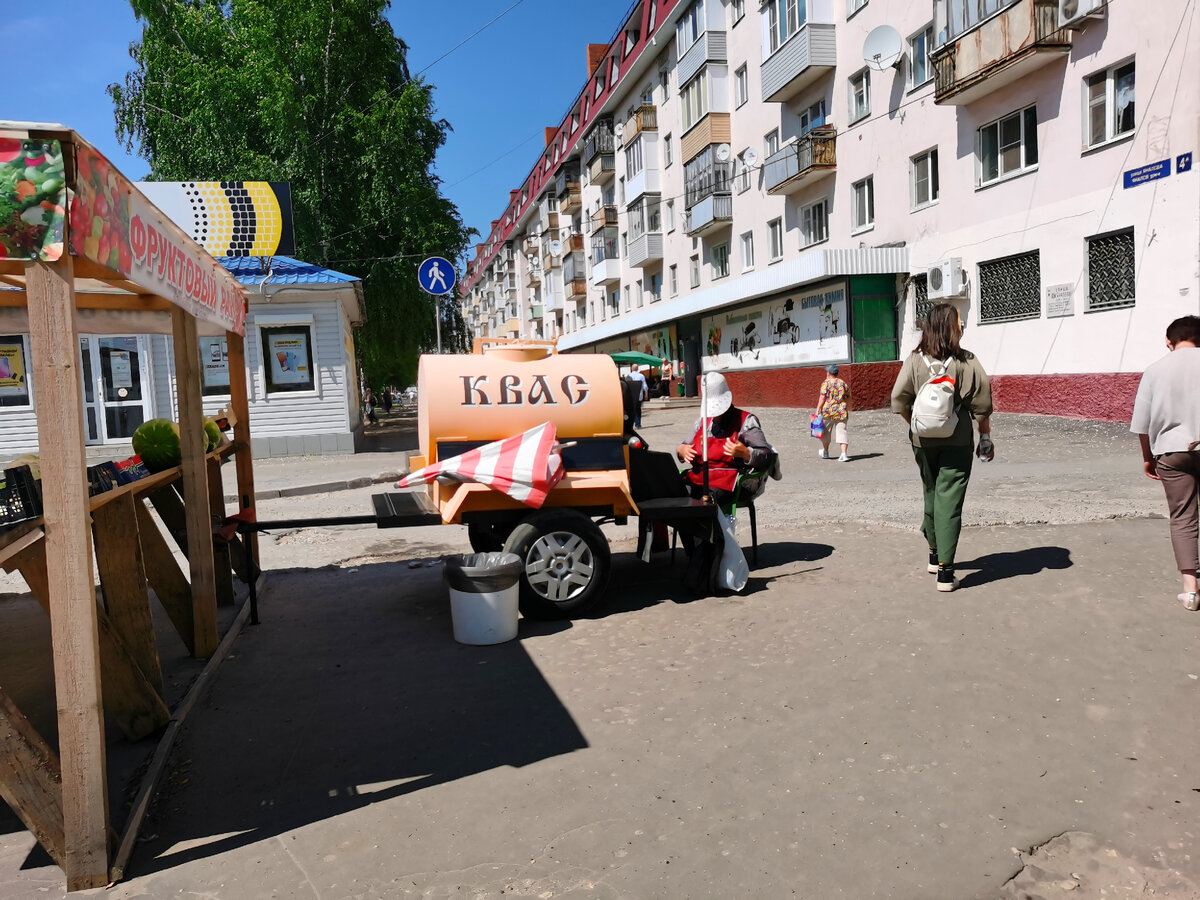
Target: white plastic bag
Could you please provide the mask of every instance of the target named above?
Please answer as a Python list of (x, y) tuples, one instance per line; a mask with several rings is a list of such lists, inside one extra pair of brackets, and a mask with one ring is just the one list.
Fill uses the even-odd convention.
[(717, 573), (718, 587), (735, 592), (741, 592), (747, 584), (749, 571), (748, 563), (736, 539), (733, 521), (719, 506), (716, 511), (724, 539), (724, 545)]

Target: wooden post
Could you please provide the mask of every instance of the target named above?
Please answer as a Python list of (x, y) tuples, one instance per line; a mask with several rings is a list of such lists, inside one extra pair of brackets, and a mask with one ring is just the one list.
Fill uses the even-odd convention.
[[(247, 384), (248, 372), (245, 359), (244, 337), (232, 332), (227, 332), (228, 369), (230, 376), (230, 398), (232, 411), (236, 418), (234, 429), (234, 439), (238, 445), (235, 456), (239, 512), (255, 508), (255, 490), (252, 457)], [(246, 548), (255, 565), (259, 564), (259, 550), (258, 535), (256, 531), (246, 536)]]
[(190, 587), (168, 544), (140, 497), (135, 507), (142, 554), (145, 562), (147, 580), (170, 618), (176, 630), (188, 649), (189, 654), (195, 655), (194, 645), (195, 633)]
[(46, 553), (54, 562), (47, 572), (59, 732), (67, 887), (70, 891), (99, 887), (108, 883), (108, 811), (104, 728), (101, 699), (100, 667), (83, 422), (83, 403), (74, 297), (72, 256), (66, 254), (56, 263), (29, 262), (25, 267), (34, 390), (41, 461)]
[(194, 618), (195, 654), (196, 658), (208, 658), (214, 653), (219, 643), (214, 559), (207, 479), (198, 339), (195, 317), (181, 309), (175, 308), (171, 310), (182, 460), (182, 477), (186, 511), (188, 548)]
[(7, 695), (0, 691), (0, 796), (18, 816), (56, 864), (66, 869), (65, 844), (63, 826), (63, 797), (59, 762), (53, 752)]
[[(235, 602), (231, 556), (229, 545), (225, 543), (214, 544), (214, 567), (218, 606), (232, 606)], [(210, 514), (214, 522), (224, 521), (226, 511), (224, 500), (221, 461), (213, 456), (207, 460)]]

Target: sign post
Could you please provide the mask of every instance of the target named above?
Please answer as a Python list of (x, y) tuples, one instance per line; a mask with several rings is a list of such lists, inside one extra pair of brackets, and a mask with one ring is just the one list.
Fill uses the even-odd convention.
[(435, 320), (437, 332), (437, 351), (440, 355), (442, 349), (440, 328), (442, 297), (450, 294), (457, 282), (457, 274), (452, 264), (446, 258), (434, 256), (423, 260), (418, 269), (418, 279), (421, 289), (435, 297)]

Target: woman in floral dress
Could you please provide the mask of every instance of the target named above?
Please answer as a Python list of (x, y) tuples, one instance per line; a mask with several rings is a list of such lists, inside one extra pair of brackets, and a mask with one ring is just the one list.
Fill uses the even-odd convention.
[(848, 403), (850, 399), (850, 390), (846, 382), (838, 377), (839, 369), (838, 365), (830, 365), (826, 367), (827, 376), (821, 385), (816, 412), (823, 420), (824, 424), (822, 439), (822, 447), (818, 454), (821, 459), (828, 459), (831, 440), (840, 445), (841, 453), (838, 459), (842, 462), (848, 462), (850, 458), (847, 453), (848, 445), (847, 433)]

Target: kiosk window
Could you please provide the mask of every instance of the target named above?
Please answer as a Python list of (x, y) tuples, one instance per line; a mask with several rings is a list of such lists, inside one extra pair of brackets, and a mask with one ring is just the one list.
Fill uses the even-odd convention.
[(28, 381), (28, 357), (23, 335), (0, 335), (0, 407), (29, 406), (31, 402)]
[(274, 327), (260, 327), (267, 393), (309, 391), (315, 390), (312, 362), (312, 348), (311, 327), (306, 325), (284, 326)]
[(202, 388), (204, 396), (217, 395), (228, 395), (230, 391), (228, 360), (228, 352), (226, 338), (221, 336), (199, 338), (199, 349), (202, 377)]

